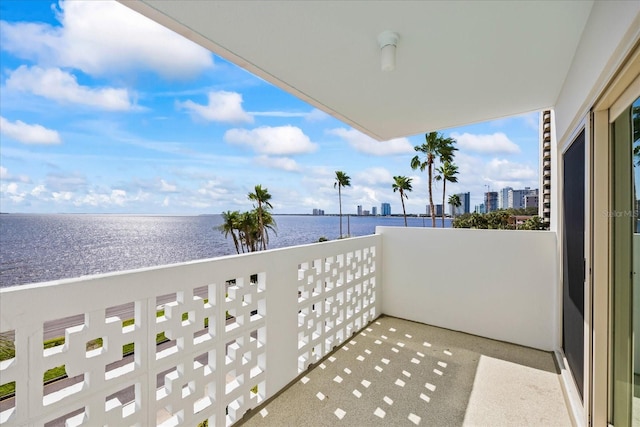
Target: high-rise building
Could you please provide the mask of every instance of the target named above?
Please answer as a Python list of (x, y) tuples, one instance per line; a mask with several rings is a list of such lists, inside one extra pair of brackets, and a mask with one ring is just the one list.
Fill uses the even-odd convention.
[(523, 190), (510, 190), (509, 194), (508, 208), (520, 209), (524, 207), (524, 199), (525, 191), (528, 191), (528, 187)]
[(382, 203), (381, 206), (381, 215), (383, 216), (387, 216), (391, 215), (391, 205), (388, 203)]
[(371, 209), (371, 214), (372, 216), (376, 216), (377, 214), (377, 207), (375, 206), (374, 205)]
[(492, 192), (490, 191), (485, 193), (484, 202), (485, 209), (485, 213), (487, 213), (495, 211), (498, 209), (498, 192)]
[(509, 197), (509, 191), (514, 189), (511, 187), (506, 187), (499, 191), (499, 198), (498, 203), (499, 209), (506, 209), (510, 207), (508, 203)]
[(450, 204), (449, 205), (449, 215), (452, 216), (456, 216), (462, 213), (462, 207), (455, 207), (454, 205)]
[(539, 202), (539, 196), (536, 194), (530, 194), (525, 196), (524, 207), (527, 208), (538, 208)]
[[(443, 205), (441, 204), (435, 204), (434, 206), (435, 212), (435, 216), (437, 217), (441, 217), (443, 214)], [(426, 212), (427, 216), (430, 216), (431, 215), (430, 206), (431, 205), (426, 205)]]
[(358, 205), (357, 208), (357, 215), (362, 217), (363, 213), (362, 205)]
[(523, 188), (525, 189), (520, 190), (516, 190), (510, 189), (508, 193), (508, 208), (521, 209), (526, 207), (525, 202), (525, 196), (538, 196), (538, 189), (532, 190), (528, 187)]
[(543, 220), (544, 224), (548, 229), (551, 215), (551, 154), (552, 150), (551, 146), (552, 138), (551, 126), (552, 122), (552, 114), (551, 110), (544, 110), (540, 116), (540, 130), (539, 132), (541, 140), (540, 148), (541, 152), (540, 161), (540, 166), (541, 170), (540, 177), (540, 187), (542, 190), (542, 203), (539, 203), (538, 214)]
[(470, 213), (470, 191), (465, 193), (458, 193), (457, 195), (461, 203), (460, 207), (455, 208), (450, 204), (449, 207), (450, 215), (455, 216), (460, 215), (464, 213)]
[(313, 211), (313, 215), (316, 216), (321, 216), (325, 215), (325, 211), (321, 209), (314, 208)]
[(459, 195), (462, 203), (461, 207), (463, 208), (463, 213), (469, 213), (471, 212), (470, 207), (470, 192), (465, 192), (467, 193), (460, 193)]

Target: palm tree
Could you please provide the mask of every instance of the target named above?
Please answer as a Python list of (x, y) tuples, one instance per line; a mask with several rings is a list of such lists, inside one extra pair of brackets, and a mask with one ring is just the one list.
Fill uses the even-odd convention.
[(394, 182), (392, 186), (394, 192), (399, 191), (401, 199), (402, 204), (405, 227), (407, 227), (407, 220), (405, 207), (404, 200), (406, 197), (408, 200), (408, 195), (405, 193), (412, 191), (412, 187), (411, 183), (412, 179), (405, 176), (393, 176)]
[(272, 197), (268, 190), (260, 185), (256, 185), (253, 193), (249, 193), (248, 196), (249, 200), (257, 201), (258, 205), (256, 214), (257, 212), (258, 223), (260, 235), (261, 249), (264, 250), (267, 248), (267, 241), (264, 224), (264, 219), (263, 219), (266, 208), (272, 208), (270, 201)]
[(438, 174), (436, 177), (436, 181), (443, 181), (443, 185), (442, 222), (442, 226), (444, 229), (445, 215), (445, 205), (446, 185), (447, 181), (453, 183), (457, 182), (458, 167), (449, 160), (445, 160), (443, 164), (437, 169)]
[(239, 255), (240, 249), (239, 236), (236, 235), (236, 230), (238, 230), (239, 219), (241, 215), (239, 211), (226, 211), (228, 212), (222, 212), (223, 225), (218, 226), (218, 230), (222, 232), (227, 238), (229, 234), (231, 234), (236, 250)]
[(475, 212), (470, 215), (469, 222), (470, 228), (483, 229), (487, 229), (488, 225), (487, 220), (484, 215), (483, 215), (479, 213)]
[(240, 215), (238, 223), (239, 233), (242, 252), (253, 252), (257, 251), (261, 235), (256, 211), (244, 212)]
[(340, 238), (344, 237), (343, 236), (342, 229), (342, 219), (341, 196), (341, 188), (351, 186), (350, 179), (351, 178), (342, 171), (335, 171), (335, 179), (334, 188), (338, 187), (339, 197), (339, 204), (340, 226)]
[(457, 208), (459, 208), (462, 204), (462, 203), (458, 194), (454, 194), (450, 196), (449, 195), (448, 204), (454, 207), (453, 212), (453, 219), (455, 219), (455, 215)]
[(269, 236), (268, 232), (269, 230), (276, 234), (277, 234), (276, 229), (277, 225), (271, 214), (267, 209), (262, 214), (262, 236), (261, 238), (265, 239), (265, 245), (264, 243), (265, 249), (269, 241)]
[(423, 172), (426, 168), (428, 172), (428, 181), (427, 179), (429, 198), (430, 209), (432, 220), (432, 227), (435, 227), (435, 212), (432, 193), (433, 175), (433, 169), (436, 158), (441, 162), (452, 161), (454, 156), (454, 151), (458, 150), (454, 146), (456, 141), (452, 138), (445, 138), (443, 135), (436, 132), (431, 132), (424, 135), (426, 142), (419, 146), (415, 146), (414, 150), (425, 155), (423, 162), (418, 155), (411, 159), (411, 168), (415, 170), (419, 168)]

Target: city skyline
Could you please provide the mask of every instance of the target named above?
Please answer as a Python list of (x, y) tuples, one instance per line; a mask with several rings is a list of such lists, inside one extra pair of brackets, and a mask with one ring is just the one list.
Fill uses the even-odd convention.
[[(488, 193), (492, 194), (494, 198), (493, 202), (497, 207), (492, 210), (503, 209), (521, 209), (531, 207), (539, 208), (539, 189), (527, 187), (523, 189), (514, 189), (511, 187), (505, 187), (497, 191), (484, 192), (485, 201)], [(463, 192), (461, 193), (453, 193), (459, 196), (462, 205), (455, 212), (456, 216), (465, 213), (476, 212), (483, 209), (484, 203), (476, 205), (471, 209), (471, 192)], [(363, 205), (357, 205), (354, 214), (345, 209), (344, 215), (366, 216), (370, 215), (377, 216), (377, 206), (372, 206), (370, 210), (366, 210)], [(407, 212), (408, 215), (430, 215), (429, 205), (427, 204), (423, 212)], [(447, 202), (444, 212), (448, 215), (453, 216), (454, 207)], [(436, 216), (440, 216), (443, 210), (441, 203), (433, 203), (436, 210)], [(325, 214), (323, 209), (313, 208), (312, 215), (323, 215)], [(381, 212), (384, 212), (384, 205), (390, 205), (390, 203), (380, 203)], [(526, 202), (530, 197), (532, 202)]]

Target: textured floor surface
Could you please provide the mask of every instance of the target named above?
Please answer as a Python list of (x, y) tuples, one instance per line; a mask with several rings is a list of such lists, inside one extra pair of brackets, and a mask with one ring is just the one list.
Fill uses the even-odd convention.
[(362, 426), (413, 426), (571, 426), (553, 358), (549, 353), (390, 317), (383, 315), (264, 407), (257, 410), (244, 423), (248, 426), (331, 426), (335, 425)]

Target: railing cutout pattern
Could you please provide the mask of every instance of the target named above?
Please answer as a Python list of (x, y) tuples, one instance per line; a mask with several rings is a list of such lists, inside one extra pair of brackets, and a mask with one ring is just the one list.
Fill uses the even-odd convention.
[(349, 338), (376, 317), (375, 302), (375, 247), (373, 246), (350, 252), (304, 262), (299, 265), (298, 282), (298, 373), (303, 372)]

